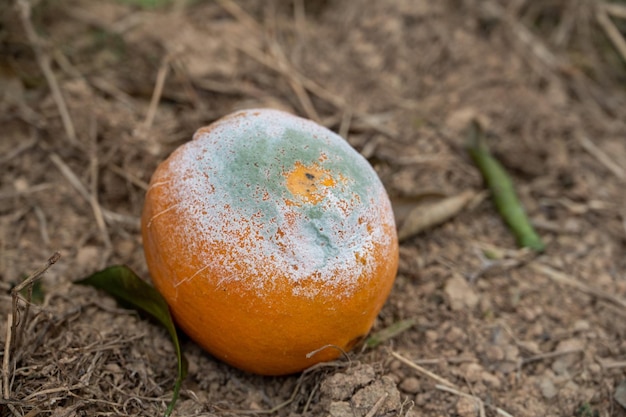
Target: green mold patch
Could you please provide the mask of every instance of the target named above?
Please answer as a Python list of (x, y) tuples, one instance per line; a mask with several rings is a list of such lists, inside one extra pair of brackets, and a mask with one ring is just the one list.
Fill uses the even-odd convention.
[[(375, 267), (374, 250), (377, 245), (392, 245), (387, 229), (395, 227), (390, 206), (384, 189), (372, 167), (342, 138), (316, 123), (275, 110), (250, 110), (236, 113), (198, 131), (193, 140), (177, 150), (171, 158), (174, 177), (167, 183), (176, 197), (176, 215), (189, 220), (176, 233), (187, 242), (190, 260), (199, 249), (197, 241), (204, 245), (231, 248), (230, 252), (206, 260), (203, 270), (226, 269), (227, 275), (220, 278), (220, 283), (246, 280), (261, 293), (271, 286), (278, 271), (294, 283), (294, 291), (308, 297), (316, 296), (321, 287), (301, 284), (312, 281), (336, 288), (354, 289), (360, 276), (368, 276), (367, 270)], [(245, 274), (239, 269), (228, 270), (228, 264), (244, 264)]]

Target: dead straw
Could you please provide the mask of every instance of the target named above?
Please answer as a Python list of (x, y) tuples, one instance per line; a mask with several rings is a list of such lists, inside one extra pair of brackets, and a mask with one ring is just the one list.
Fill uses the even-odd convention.
[(483, 400), (476, 396), (459, 391), (456, 385), (444, 378), (429, 371), (412, 361), (396, 352), (391, 352), (392, 356), (414, 369), (423, 375), (438, 382), (440, 382), (434, 386), (438, 390), (454, 394), (460, 396), (472, 399), (475, 401), (479, 408), (480, 413), (480, 417), (485, 416), (484, 406), (486, 405), (496, 411), (497, 414), (506, 417), (513, 417), (511, 414), (497, 407), (485, 404)]
[(260, 414), (264, 415), (273, 414), (291, 404), (296, 398), (304, 382), (305, 377), (311, 373), (319, 369), (335, 367), (336, 368), (350, 366), (349, 362), (332, 361), (334, 362), (324, 362), (318, 363), (308, 368), (302, 372), (290, 397), (283, 402), (267, 410), (222, 410), (220, 411), (231, 413), (236, 415), (247, 414)]
[(99, 160), (98, 155), (97, 132), (97, 122), (95, 117), (92, 117), (89, 136), (90, 140), (89, 156), (90, 168), (90, 186), (91, 190), (89, 202), (96, 217), (96, 221), (101, 235), (101, 238), (107, 251), (112, 250), (112, 245), (110, 237), (98, 197)]
[(391, 352), (392, 356), (417, 371), (421, 374), (438, 382), (447, 386), (452, 387), (456, 387), (456, 385), (444, 378), (439, 376), (428, 370), (424, 368), (407, 358), (403, 356), (396, 352)]
[(590, 139), (586, 136), (582, 135), (579, 137), (579, 141), (584, 150), (586, 151), (595, 158), (611, 172), (621, 180), (626, 181), (626, 172), (620, 165), (616, 163)]
[(616, 3), (603, 3), (601, 6), (607, 13), (615, 17), (623, 19), (626, 19), (626, 6)]
[(455, 395), (463, 397), (472, 399), (477, 402), (477, 404), (479, 407), (481, 417), (485, 415), (484, 407), (486, 405), (496, 411), (497, 414), (504, 417), (513, 417), (511, 414), (502, 409), (498, 407), (492, 406), (483, 402), (480, 398), (470, 394), (465, 393), (450, 387), (443, 385), (436, 385), (435, 388), (441, 391), (447, 392)]
[(536, 262), (529, 264), (531, 268), (558, 283), (567, 285), (577, 289), (585, 293), (601, 299), (607, 300), (616, 305), (626, 309), (626, 300), (607, 292), (591, 287), (564, 273), (556, 270), (549, 266), (541, 263)]
[(523, 359), (521, 365), (525, 365), (529, 363), (535, 362), (547, 359), (550, 359), (571, 354), (575, 354), (583, 352), (583, 349), (577, 348), (579, 349), (573, 349), (560, 351), (556, 351), (545, 353), (534, 355)]
[[(308, 97), (308, 91), (344, 113), (348, 113), (369, 127), (391, 138), (396, 136), (394, 131), (382, 125), (371, 115), (353, 110), (346, 99), (328, 90), (315, 81), (307, 77), (299, 71), (295, 67), (280, 50), (274, 40), (270, 44), (270, 54), (265, 53), (250, 42), (241, 42), (229, 41), (232, 47), (241, 51), (263, 65), (273, 70), (286, 78), (308, 116), (315, 120), (320, 120)], [(247, 13), (231, 0), (219, 0), (219, 5), (249, 29), (257, 39), (264, 39), (264, 32), (262, 27)]]
[(31, 17), (31, 4), (26, 0), (15, 0), (20, 13), (21, 21), (36, 58), (38, 64), (44, 75), (49, 86), (55, 103), (59, 111), (67, 137), (73, 146), (81, 146), (77, 138), (76, 131), (67, 106), (62, 94), (57, 80), (51, 68), (50, 63), (51, 59), (49, 55), (45, 53), (41, 45), (41, 40), (37, 34), (32, 24)]
[[(16, 348), (21, 342), (26, 323), (29, 315), (33, 284), (37, 280), (54, 264), (59, 260), (61, 256), (59, 252), (55, 252), (47, 261), (43, 266), (34, 272), (11, 290), (12, 304), (12, 310), (7, 316), (7, 330), (2, 367), (2, 391), (3, 399), (8, 400), (10, 397), (10, 385), (9, 381), (11, 357), (11, 347)], [(26, 287), (28, 290), (28, 295), (26, 300), (25, 309), (22, 317), (19, 316), (18, 305), (20, 294)]]
[[(42, 267), (34, 272), (12, 289), (11, 293), (13, 304), (12, 312), (14, 316), (18, 316), (17, 308), (19, 295), (25, 288), (29, 288), (29, 298), (27, 299), (26, 308), (24, 315), (20, 322), (25, 323), (28, 317), (32, 287), (35, 281), (39, 279), (47, 270), (59, 260), (61, 256), (60, 252), (57, 251), (52, 255)], [(22, 327), (20, 332), (15, 339), (14, 344), (17, 346), (21, 340), (24, 326)], [(14, 321), (13, 326), (13, 330), (16, 330), (16, 326), (20, 323)]]
[(68, 181), (90, 205), (96, 221), (97, 226), (101, 234), (103, 242), (106, 246), (110, 250), (111, 245), (105, 221), (105, 212), (99, 203), (95, 194), (88, 192), (84, 185), (78, 177), (57, 153), (50, 153), (49, 157), (50, 159)]
[(612, 10), (614, 15), (617, 17), (623, 17), (622, 13), (625, 11), (621, 8), (614, 8), (608, 9), (606, 4), (598, 7), (596, 13), (596, 20), (619, 54), (626, 63), (626, 41), (617, 27), (609, 17), (609, 10)]
[(142, 128), (142, 133), (146, 133), (152, 126), (155, 118), (159, 103), (161, 99), (165, 83), (170, 67), (170, 57), (166, 56), (163, 60), (158, 71), (155, 85), (149, 106)]
[(6, 340), (5, 341), (3, 361), (2, 368), (2, 381), (3, 389), (2, 391), (3, 399), (8, 400), (10, 396), (9, 379), (10, 348), (12, 339), (13, 322), (13, 313), (8, 313), (7, 318)]

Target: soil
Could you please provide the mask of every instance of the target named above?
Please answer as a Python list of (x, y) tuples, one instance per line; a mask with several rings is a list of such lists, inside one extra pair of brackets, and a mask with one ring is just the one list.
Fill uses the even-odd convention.
[[(148, 280), (138, 225), (146, 184), (157, 164), (201, 127), (238, 108), (276, 107), (313, 119), (340, 133), (375, 166), (395, 205), (422, 206), (472, 190), (479, 195), (450, 219), (402, 242), (400, 268), (394, 289), (373, 329), (375, 333), (401, 322), (410, 326), (376, 347), (356, 349), (347, 358), (288, 377), (264, 377), (247, 374), (215, 360), (188, 339), (182, 344), (190, 368), (173, 416), (239, 415), (268, 412), (281, 416), (626, 416), (626, 90), (625, 61), (609, 38), (605, 16), (619, 32), (625, 24), (599, 1), (538, 0), (254, 1), (63, 0), (52, 2), (17, 1), (0, 5), (0, 298), (0, 346), (12, 345), (3, 351), (1, 416), (161, 416), (171, 398), (176, 372), (175, 353), (166, 331), (94, 289), (72, 283), (109, 265), (125, 264)], [(524, 207), (548, 247), (542, 255), (521, 251), (486, 193), (483, 180), (465, 150), (468, 125), (476, 119), (483, 126), (490, 148), (510, 174)], [(43, 299), (29, 307), (21, 301), (16, 332), (7, 324), (12, 312), (10, 289), (57, 251), (62, 257), (40, 278)]]

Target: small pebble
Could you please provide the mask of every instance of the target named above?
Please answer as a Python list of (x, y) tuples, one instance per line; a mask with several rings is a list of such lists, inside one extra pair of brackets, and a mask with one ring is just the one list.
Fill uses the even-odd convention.
[(488, 361), (492, 362), (496, 362), (501, 361), (504, 359), (505, 355), (504, 350), (499, 346), (491, 345), (486, 348), (485, 354)]
[(559, 358), (552, 363), (551, 368), (553, 372), (557, 375), (562, 376), (569, 376), (568, 370), (568, 366), (566, 362), (563, 358)]
[(467, 397), (460, 397), (456, 404), (456, 412), (459, 417), (474, 417), (478, 415), (479, 407), (477, 400)]
[(558, 344), (555, 351), (559, 352), (574, 351), (580, 351), (584, 350), (585, 346), (584, 340), (577, 338), (570, 338), (572, 339), (561, 340)]
[(18, 177), (14, 182), (14, 187), (17, 192), (24, 192), (24, 191), (28, 190), (29, 186), (27, 179), (23, 177)]
[(483, 371), (483, 367), (477, 363), (468, 363), (461, 366), (465, 378), (468, 382), (473, 383), (477, 382), (481, 379), (481, 375)]
[(402, 368), (403, 366), (403, 364), (399, 361), (397, 360), (393, 360), (389, 365), (389, 369), (392, 371), (396, 371)]
[(558, 393), (558, 391), (555, 386), (551, 379), (547, 378), (542, 378), (540, 382), (539, 383), (539, 387), (542, 394), (544, 398), (549, 399), (551, 399), (555, 397)]
[(428, 342), (436, 342), (438, 338), (438, 334), (436, 331), (432, 330), (427, 330), (425, 333), (425, 337)]
[(589, 330), (591, 326), (590, 327), (590, 323), (586, 320), (577, 320), (574, 325), (574, 331), (579, 332), (584, 332)]
[(563, 340), (559, 342), (555, 350), (557, 352), (573, 352), (571, 353), (565, 353), (557, 358), (552, 364), (552, 368), (556, 374), (565, 375), (567, 372), (568, 368), (580, 360), (581, 353), (584, 349), (586, 344), (584, 340), (577, 338)]
[(595, 363), (592, 363), (588, 365), (588, 369), (591, 374), (596, 375), (600, 374), (602, 372), (602, 368), (599, 364)]
[(420, 383), (418, 379), (414, 377), (407, 377), (400, 383), (399, 388), (403, 391), (409, 394), (415, 394), (419, 392), (420, 390)]
[(516, 362), (519, 358), (519, 349), (517, 346), (513, 345), (507, 345), (504, 347), (505, 359), (508, 361)]
[(133, 253), (136, 249), (135, 243), (131, 240), (130, 239), (126, 239), (119, 242), (115, 245), (115, 250), (117, 254), (124, 256), (128, 256)]
[(501, 383), (500, 379), (496, 376), (486, 371), (485, 371), (481, 373), (481, 375), (482, 381), (489, 387), (493, 389), (497, 389), (501, 387)]
[(524, 319), (527, 322), (534, 322), (537, 318), (543, 314), (543, 309), (539, 306), (533, 306), (535, 307), (524, 308), (520, 308), (519, 313), (520, 317)]
[(456, 327), (453, 327), (447, 332), (445, 336), (445, 340), (449, 343), (462, 342), (465, 338), (465, 333), (461, 328), (454, 326)]
[(422, 407), (424, 406), (431, 401), (431, 397), (432, 397), (431, 393), (427, 392), (425, 393), (421, 393), (416, 395), (414, 400), (417, 407)]

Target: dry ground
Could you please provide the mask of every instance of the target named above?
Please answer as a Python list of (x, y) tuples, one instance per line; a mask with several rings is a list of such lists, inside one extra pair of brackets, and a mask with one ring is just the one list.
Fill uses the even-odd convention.
[[(624, 61), (613, 46), (601, 3), (589, 0), (551, 0), (239, 1), (166, 1), (154, 8), (139, 0), (67, 0), (35, 2), (28, 17), (22, 1), (0, 3), (0, 332), (0, 346), (5, 346), (11, 287), (58, 250), (63, 257), (42, 277), (44, 300), (32, 308), (19, 344), (4, 353), (1, 416), (161, 415), (171, 395), (176, 363), (167, 333), (93, 289), (72, 285), (73, 281), (110, 264), (126, 263), (147, 279), (138, 225), (146, 183), (156, 165), (200, 127), (238, 108), (276, 107), (315, 119), (341, 134), (375, 166), (394, 201), (423, 202), (484, 187), (463, 146), (467, 124), (476, 118), (485, 126), (491, 148), (509, 170), (531, 218), (548, 245), (546, 253), (534, 259), (515, 249), (515, 242), (487, 198), (469, 206), (451, 221), (403, 242), (397, 284), (375, 327), (376, 332), (404, 319), (415, 319), (415, 325), (377, 348), (351, 353), (351, 362), (329, 365), (299, 376), (270, 378), (247, 375), (214, 360), (190, 341), (183, 342), (190, 366), (175, 416), (236, 415), (235, 410), (268, 410), (290, 399), (275, 415), (392, 416), (626, 416), (618, 401), (626, 376), (626, 82)], [(619, 29), (625, 23), (613, 13), (607, 18)], [(422, 368), (408, 366), (401, 357)]]

